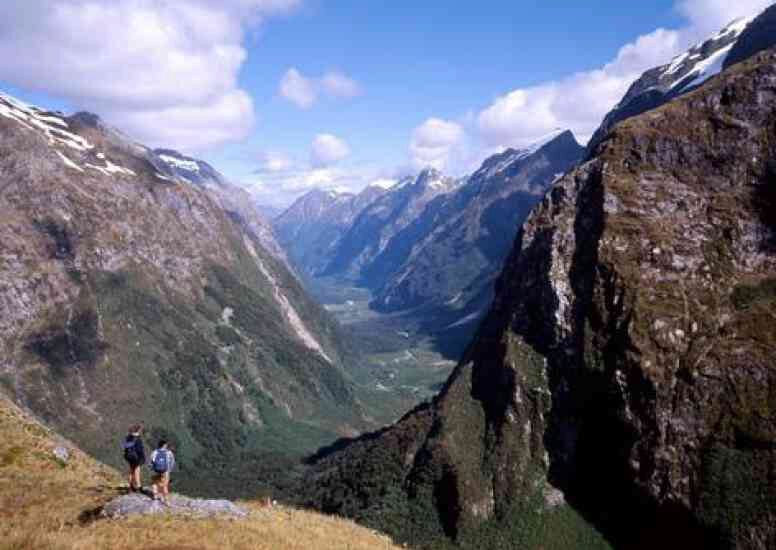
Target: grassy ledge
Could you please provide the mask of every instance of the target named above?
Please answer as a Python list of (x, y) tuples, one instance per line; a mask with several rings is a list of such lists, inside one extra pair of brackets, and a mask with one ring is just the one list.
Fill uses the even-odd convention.
[[(125, 484), (121, 473), (97, 462), (40, 424), (4, 398), (0, 396), (0, 550), (21, 550), (134, 549), (140, 547), (151, 549), (281, 549), (397, 549), (387, 537), (349, 521), (285, 507), (262, 508), (259, 502), (240, 502), (252, 512), (248, 518), (239, 520), (211, 519), (206, 520), (166, 517), (147, 517), (122, 520), (96, 520), (96, 512), (110, 499), (124, 492)], [(52, 452), (58, 446), (66, 447), (70, 455), (66, 462), (59, 461)]]

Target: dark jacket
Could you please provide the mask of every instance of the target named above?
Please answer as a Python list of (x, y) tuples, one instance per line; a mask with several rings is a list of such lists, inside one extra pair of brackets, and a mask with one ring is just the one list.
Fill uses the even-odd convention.
[(143, 442), (141, 437), (130, 434), (125, 438), (125, 445), (134, 442), (135, 451), (138, 457), (137, 464), (141, 465), (146, 463), (146, 457)]

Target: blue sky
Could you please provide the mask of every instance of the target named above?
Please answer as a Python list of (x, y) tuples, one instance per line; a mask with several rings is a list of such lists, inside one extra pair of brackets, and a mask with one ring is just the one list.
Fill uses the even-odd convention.
[(754, 13), (771, 2), (764, 0), (682, 0), (567, 2), (436, 0), (179, 0), (175, 2), (136, 0), (18, 0), (0, 26), (0, 76), (4, 89), (30, 102), (65, 110), (90, 109), (144, 143), (175, 147), (208, 160), (234, 181), (246, 185), (264, 202), (282, 205), (315, 186), (356, 190), (377, 179), (391, 179), (430, 164), (458, 176), (474, 169), (486, 156), (509, 146), (523, 146), (558, 127), (571, 128), (583, 142), (641, 71), (668, 61), (692, 43), (738, 16)]
[[(527, 86), (600, 66), (610, 59), (623, 44), (660, 26), (677, 26), (681, 19), (668, 0), (634, 6), (630, 3), (598, 2), (600, 9), (568, 3), (496, 1), (482, 2), (429, 0), (424, 2), (342, 1), (325, 5), (320, 1), (295, 16), (270, 22), (250, 45), (249, 56), (239, 78), (243, 87), (253, 92), (259, 118), (254, 137), (249, 140), (248, 150), (277, 150), (306, 159), (308, 147), (315, 134), (327, 131), (345, 140), (353, 150), (349, 162), (384, 165), (389, 175), (393, 168), (407, 164), (407, 145), (414, 128), (430, 117), (458, 120), (484, 107), (497, 96), (518, 87)], [(363, 88), (363, 94), (352, 100), (324, 99), (308, 110), (301, 110), (278, 95), (278, 83), (289, 66), (298, 68), (303, 74), (319, 75), (331, 70), (340, 71), (355, 79)], [(223, 165), (232, 162), (222, 156), (213, 158)], [(244, 144), (228, 149), (233, 153), (246, 148)]]

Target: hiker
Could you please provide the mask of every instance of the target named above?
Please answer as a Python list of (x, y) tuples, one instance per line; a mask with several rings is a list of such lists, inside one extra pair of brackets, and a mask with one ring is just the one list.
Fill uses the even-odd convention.
[(143, 444), (141, 436), (143, 429), (143, 425), (137, 424), (130, 427), (128, 434), (122, 444), (125, 459), (129, 466), (128, 481), (130, 492), (142, 492), (141, 470), (141, 466), (145, 464), (146, 458)]
[(156, 449), (152, 452), (150, 460), (154, 475), (152, 488), (154, 500), (160, 500), (159, 494), (161, 493), (161, 500), (165, 505), (169, 505), (169, 493), (170, 473), (173, 469), (175, 464), (175, 460), (173, 452), (168, 447), (168, 442), (163, 439), (159, 441)]

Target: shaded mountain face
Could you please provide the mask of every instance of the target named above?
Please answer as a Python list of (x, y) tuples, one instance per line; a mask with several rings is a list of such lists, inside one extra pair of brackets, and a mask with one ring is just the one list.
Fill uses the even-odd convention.
[[(131, 423), (144, 420), (150, 438), (168, 437), (177, 449), (183, 485), (195, 482), (199, 491), (255, 492), (258, 471), (270, 464), (269, 455), (305, 452), (337, 434), (351, 433), (365, 424), (341, 365), (346, 354), (340, 347), (335, 323), (307, 295), (283, 263), (265, 249), (252, 221), (228, 205), (225, 182), (215, 191), (161, 171), (157, 154), (104, 127), (94, 115), (65, 116), (31, 107), (2, 94), (0, 106), (0, 385), (10, 396), (104, 461), (115, 464), (122, 460), (115, 444)], [(196, 467), (208, 472), (206, 480), (197, 479)]]
[(332, 191), (314, 190), (299, 198), (284, 212), (273, 220), (273, 226), (280, 243), (287, 250), (295, 266), (306, 275), (316, 275), (324, 270), (336, 244), (363, 209), (387, 191), (383, 187), (369, 186), (357, 194)]
[(229, 183), (225, 177), (208, 163), (182, 154), (172, 149), (145, 150), (149, 162), (157, 169), (160, 176), (168, 178), (208, 189), (211, 196), (216, 198), (223, 208), (239, 218), (242, 223), (246, 224), (257, 237), (264, 249), (293, 270), (285, 251), (278, 241), (270, 222), (260, 210), (249, 193), (239, 186)]
[[(361, 211), (336, 244), (330, 256), (330, 260), (322, 275), (333, 276), (342, 276), (358, 280), (363, 276), (362, 270), (384, 252), (389, 242), (416, 219), (432, 201), (455, 190), (460, 184), (459, 180), (443, 176), (439, 171), (430, 168), (423, 171), (416, 177), (405, 178), (369, 204)], [(368, 286), (368, 281), (362, 281)]]
[(619, 124), (595, 152), (594, 158), (559, 180), (523, 225), (498, 283), (493, 305), (470, 348), (438, 397), (383, 432), (339, 444), (313, 458), (314, 469), (306, 483), (310, 505), (351, 516), (418, 546), (454, 540), (465, 548), (776, 548), (776, 181), (776, 51), (771, 49), (732, 67), (697, 90), (659, 108)]
[(511, 149), (490, 158), (455, 192), (440, 197), (428, 205), (421, 215), (390, 240), (381, 254), (362, 271), (362, 279), (377, 292), (372, 307), (384, 311), (398, 311), (421, 307), (428, 330), (438, 332), (451, 331), (454, 339), (465, 344), (467, 339), (458, 334), (465, 329), (471, 334), (492, 300), (494, 282), (510, 249), (519, 228), (532, 208), (538, 203), (553, 181), (577, 164), (584, 151), (569, 131), (553, 134), (533, 147), (523, 150)]
[(632, 85), (622, 100), (606, 117), (588, 144), (588, 152), (592, 153), (600, 142), (617, 123), (655, 108), (695, 88), (727, 67), (750, 56), (756, 52), (776, 44), (776, 33), (770, 33), (776, 13), (772, 7), (758, 17), (756, 27), (760, 31), (746, 31), (752, 26), (753, 18), (745, 18), (737, 20), (706, 40), (696, 45), (667, 64), (647, 71)]

